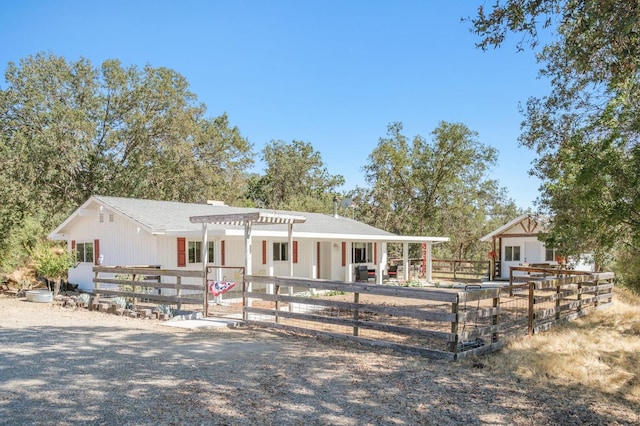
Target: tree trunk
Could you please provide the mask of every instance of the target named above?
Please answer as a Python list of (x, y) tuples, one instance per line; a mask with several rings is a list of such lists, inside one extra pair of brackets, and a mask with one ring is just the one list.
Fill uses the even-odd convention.
[(60, 291), (61, 281), (60, 279), (56, 279), (55, 281), (54, 279), (54, 290), (53, 297), (56, 297)]

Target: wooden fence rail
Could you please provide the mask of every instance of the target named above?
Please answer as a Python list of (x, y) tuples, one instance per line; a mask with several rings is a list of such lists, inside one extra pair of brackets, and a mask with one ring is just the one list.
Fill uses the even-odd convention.
[(491, 263), (489, 260), (483, 261), (454, 259), (432, 259), (432, 276), (435, 277), (459, 279), (478, 279), (482, 277), (489, 277)]
[[(246, 275), (245, 279), (243, 316), (247, 323), (290, 330), (304, 333), (325, 335), (398, 350), (419, 353), (428, 357), (452, 360), (495, 350), (502, 345), (497, 339), (497, 324), (499, 289), (481, 289), (465, 291), (398, 287), (297, 278)], [(308, 292), (300, 296), (280, 295), (282, 287), (307, 288)], [(470, 322), (474, 323), (473, 329), (465, 325)], [(309, 294), (313, 289), (318, 293), (314, 296)], [(273, 294), (262, 290), (272, 288)]]
[[(497, 288), (484, 288), (480, 285), (457, 289), (408, 288), (310, 279), (248, 275), (243, 290), (243, 316), (246, 323), (316, 335), (323, 335), (421, 354), (428, 357), (453, 360), (498, 350), (509, 339), (546, 330), (562, 322), (575, 319), (611, 304), (614, 274), (610, 273), (595, 274), (577, 274)], [(307, 292), (300, 295), (281, 295), (281, 289), (286, 287), (307, 288)]]
[[(133, 305), (140, 299), (168, 304), (176, 304), (179, 310), (183, 304), (198, 305), (203, 305), (205, 292), (203, 284), (183, 283), (182, 278), (203, 279), (203, 271), (187, 270), (171, 270), (152, 267), (121, 267), (97, 266), (93, 268), (94, 274), (94, 294), (133, 298)], [(175, 290), (175, 295), (163, 295), (148, 291), (148, 289), (170, 289)], [(163, 277), (171, 277), (176, 282), (163, 282)], [(188, 294), (183, 294), (182, 290), (189, 290)], [(108, 273), (108, 277), (99, 275)], [(109, 288), (102, 287), (107, 284)]]

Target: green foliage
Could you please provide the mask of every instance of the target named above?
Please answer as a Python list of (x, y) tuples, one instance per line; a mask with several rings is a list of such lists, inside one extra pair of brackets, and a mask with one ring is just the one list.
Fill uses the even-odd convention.
[(49, 242), (39, 242), (35, 247), (31, 254), (32, 260), (37, 274), (55, 282), (54, 296), (58, 294), (61, 280), (66, 277), (69, 269), (74, 266), (76, 262), (74, 253), (68, 251), (64, 248)]
[(262, 150), (262, 159), (266, 165), (265, 175), (252, 179), (249, 186), (249, 198), (257, 205), (264, 208), (314, 212), (324, 212), (331, 211), (336, 188), (345, 183), (341, 175), (330, 175), (324, 165), (319, 152), (315, 151), (310, 143), (294, 140), (289, 144), (282, 141), (272, 141)]
[(27, 264), (30, 258), (30, 254), (35, 248), (38, 242), (42, 240), (44, 236), (44, 231), (39, 220), (31, 217), (26, 217), (21, 222), (13, 223), (13, 226), (7, 226), (6, 235), (4, 232), (0, 233), (0, 271), (7, 273)]
[(167, 68), (124, 66), (117, 60), (107, 60), (98, 68), (85, 59), (71, 62), (55, 55), (42, 53), (8, 64), (5, 75), (6, 83), (0, 91), (0, 198), (3, 202), (0, 211), (0, 262), (8, 267), (20, 261), (11, 257), (20, 240), (5, 249), (9, 236), (30, 228), (26, 217), (35, 218), (44, 229), (49, 230), (57, 225), (72, 211), (94, 194), (193, 202), (209, 199), (219, 199), (230, 203), (243, 198), (243, 190), (246, 186), (244, 172), (252, 163), (251, 146), (236, 127), (231, 127), (226, 114), (212, 119), (204, 117), (205, 109), (191, 92), (185, 77)]
[(438, 246), (439, 256), (459, 259), (484, 258), (487, 248), (478, 240), (481, 236), (517, 215), (516, 207), (496, 181), (487, 177), (489, 168), (495, 164), (497, 153), (494, 149), (479, 142), (476, 134), (463, 124), (441, 122), (433, 132), (431, 143), (419, 135), (410, 140), (402, 134), (402, 123), (394, 123), (389, 126), (387, 137), (381, 139), (369, 158), (365, 171), (370, 188), (358, 190), (355, 194), (359, 217), (373, 225), (392, 232), (407, 235), (445, 235), (451, 238), (450, 244)]
[(639, 274), (637, 268), (640, 243), (640, 82), (640, 5), (636, 0), (604, 1), (520, 1), (510, 0), (494, 6), (488, 14), (482, 8), (474, 21), (475, 32), (482, 37), (481, 46), (499, 46), (510, 31), (526, 35), (535, 41), (539, 24), (550, 25), (558, 36), (537, 55), (542, 66), (541, 75), (549, 79), (552, 90), (546, 97), (529, 99), (525, 109), (521, 143), (539, 153), (533, 172), (543, 180), (541, 205), (553, 218), (552, 227), (546, 239), (568, 256), (593, 251), (599, 265), (613, 253), (622, 282), (637, 286)]

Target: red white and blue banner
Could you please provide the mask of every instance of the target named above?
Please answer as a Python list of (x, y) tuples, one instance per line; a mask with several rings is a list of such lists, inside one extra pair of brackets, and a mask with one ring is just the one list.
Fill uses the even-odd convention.
[(209, 293), (216, 297), (227, 292), (233, 288), (238, 282), (222, 281), (209, 281), (208, 284), (209, 289)]

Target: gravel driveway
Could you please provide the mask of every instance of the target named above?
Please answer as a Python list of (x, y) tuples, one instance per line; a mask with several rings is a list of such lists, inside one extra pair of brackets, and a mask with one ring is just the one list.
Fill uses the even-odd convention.
[(33, 303), (0, 295), (0, 424), (183, 425), (209, 424), (234, 425), (306, 425), (523, 424), (632, 424), (638, 422), (637, 407), (630, 407), (612, 397), (586, 394), (580, 390), (527, 383), (515, 377), (499, 377), (492, 373), (489, 363), (500, 359), (496, 357), (462, 363), (437, 361), (333, 341), (246, 328), (230, 329), (184, 330), (165, 326), (159, 321), (125, 318), (107, 314), (58, 307), (54, 304)]

